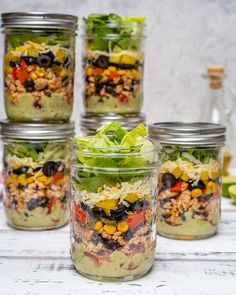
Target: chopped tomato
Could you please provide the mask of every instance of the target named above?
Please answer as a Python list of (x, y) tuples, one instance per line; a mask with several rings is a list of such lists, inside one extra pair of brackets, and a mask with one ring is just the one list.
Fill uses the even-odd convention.
[(115, 72), (111, 72), (113, 73), (109, 74), (108, 78), (111, 79), (118, 78), (121, 76)]
[(21, 61), (20, 67), (14, 67), (13, 70), (13, 76), (15, 80), (17, 79), (19, 80), (21, 84), (25, 84), (23, 83), (30, 77), (28, 72), (27, 70), (27, 66), (25, 61)]
[(129, 215), (129, 216), (126, 220), (126, 221), (129, 225), (130, 228), (134, 228), (138, 226), (141, 222), (143, 222), (145, 218), (144, 213), (142, 210), (138, 210), (136, 211)]
[(182, 181), (178, 181), (169, 189), (172, 191), (180, 192), (182, 188)]
[(94, 68), (93, 70), (95, 75), (102, 75), (103, 71), (103, 69), (99, 68)]
[(122, 103), (128, 103), (128, 97), (126, 95), (122, 94), (119, 96), (119, 101)]
[(73, 222), (78, 221), (83, 225), (87, 223), (88, 219), (88, 213), (82, 210), (82, 209), (78, 204), (74, 203), (73, 206), (73, 218), (72, 216)]
[(56, 183), (61, 181), (64, 177), (62, 173), (63, 172), (56, 172), (54, 176), (53, 177), (53, 182)]

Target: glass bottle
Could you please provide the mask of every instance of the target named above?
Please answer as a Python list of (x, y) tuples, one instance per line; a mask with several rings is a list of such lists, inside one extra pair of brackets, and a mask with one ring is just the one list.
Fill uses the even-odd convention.
[(202, 122), (209, 122), (226, 126), (227, 130), (227, 141), (224, 150), (223, 173), (222, 171), (223, 176), (229, 175), (228, 168), (232, 158), (232, 154), (234, 142), (234, 135), (232, 122), (231, 117), (232, 110), (231, 110), (226, 106), (225, 95), (223, 84), (223, 79), (225, 78), (224, 71), (224, 65), (209, 65), (207, 74), (202, 76), (208, 80), (209, 85), (207, 102), (203, 109), (203, 112), (201, 113), (200, 120)]

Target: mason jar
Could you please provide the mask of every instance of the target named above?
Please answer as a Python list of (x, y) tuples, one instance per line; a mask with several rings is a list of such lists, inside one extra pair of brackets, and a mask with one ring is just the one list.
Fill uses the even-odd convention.
[(84, 42), (83, 57), (83, 68), (84, 90), (83, 94), (84, 102), (84, 106), (87, 113), (116, 113), (120, 114), (131, 113), (137, 113), (141, 111), (143, 100), (143, 80), (144, 58), (144, 17), (122, 17), (112, 14), (107, 15), (91, 14), (85, 20), (85, 33), (83, 37)]
[(95, 134), (97, 129), (98, 129), (102, 126), (107, 123), (110, 123), (114, 121), (118, 121), (120, 122), (122, 127), (127, 130), (129, 131), (136, 127), (138, 124), (142, 123), (145, 125), (146, 121), (146, 117), (145, 114), (141, 113), (136, 113), (138, 114), (121, 114), (123, 115), (115, 114), (82, 114), (80, 118), (80, 125), (82, 134), (86, 136), (94, 135)]
[(129, 152), (125, 149), (120, 150), (106, 149), (101, 149), (99, 153), (95, 153), (91, 150), (86, 150), (81, 146), (75, 145), (73, 150), (74, 156), (72, 178), (71, 230), (71, 257), (77, 271), (88, 278), (105, 281), (126, 281), (135, 279), (144, 275), (150, 270), (153, 264), (156, 238), (156, 218), (157, 158), (158, 154), (155, 142), (149, 141), (153, 143), (145, 152)]
[(72, 15), (36, 13), (22, 13), (6, 13), (2, 14), (2, 25), (5, 38), (4, 71), (4, 86), (5, 108), (8, 119), (17, 122), (31, 122), (68, 121), (71, 117), (73, 105), (73, 91), (74, 77), (75, 55), (75, 40), (77, 25), (77, 17)]
[(11, 123), (7, 121), (1, 121), (1, 133), (4, 146), (3, 167), (3, 175), (4, 191), (3, 200), (6, 218), (9, 225), (15, 228), (27, 230), (40, 230), (56, 228), (63, 226), (68, 222), (69, 216), (70, 180), (70, 139), (74, 134), (74, 123), (56, 124), (27, 124)]
[(158, 208), (157, 231), (160, 235), (171, 238), (193, 240), (207, 238), (213, 235), (217, 232), (220, 215), (221, 185), (222, 165), (222, 149), (224, 145), (226, 128), (222, 125), (207, 123), (190, 123), (169, 122), (165, 123), (157, 123), (149, 126), (149, 133), (150, 137), (160, 141), (161, 146), (160, 159), (162, 163), (160, 170), (158, 181)]

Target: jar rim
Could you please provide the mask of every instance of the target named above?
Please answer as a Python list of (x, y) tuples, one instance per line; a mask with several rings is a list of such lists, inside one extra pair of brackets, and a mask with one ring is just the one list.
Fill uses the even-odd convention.
[(198, 145), (220, 144), (224, 144), (226, 137), (226, 127), (222, 125), (206, 122), (159, 122), (157, 123), (149, 124), (148, 127), (150, 137), (160, 141), (160, 143), (178, 144), (185, 145), (197, 144)]
[(75, 135), (75, 125), (73, 121), (67, 123), (63, 122), (51, 123), (19, 123), (11, 122), (7, 120), (2, 120), (0, 123), (1, 128), (0, 133), (3, 138), (18, 139), (33, 139), (37, 140), (44, 139), (57, 139), (70, 138)]
[(35, 12), (9, 12), (1, 14), (2, 23), (1, 28), (29, 28), (29, 26), (33, 28), (52, 28), (56, 29), (58, 28), (62, 29), (75, 30), (78, 28), (77, 21), (78, 23), (78, 17), (74, 15), (64, 14), (53, 13)]

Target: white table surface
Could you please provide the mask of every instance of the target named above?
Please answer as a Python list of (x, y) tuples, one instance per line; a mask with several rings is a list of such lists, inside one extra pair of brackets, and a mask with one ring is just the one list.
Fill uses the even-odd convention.
[(36, 295), (40, 294), (47, 295), (71, 295), (110, 294), (118, 295), (139, 294), (196, 295), (236, 295), (236, 206), (231, 205), (230, 200), (222, 198), (222, 220), (218, 234), (210, 239), (195, 241), (180, 241), (157, 237), (156, 259), (155, 264), (151, 272), (141, 279), (125, 283), (105, 283), (92, 281), (77, 274), (70, 260), (69, 249), (69, 226), (60, 229), (40, 232), (30, 232), (10, 229), (5, 221), (2, 203), (0, 205), (0, 295)]

